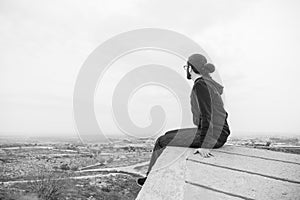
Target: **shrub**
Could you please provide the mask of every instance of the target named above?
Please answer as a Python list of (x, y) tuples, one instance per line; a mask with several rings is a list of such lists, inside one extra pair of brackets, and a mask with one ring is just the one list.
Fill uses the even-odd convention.
[(60, 169), (65, 170), (70, 170), (70, 166), (69, 168), (68, 164), (62, 164), (60, 167)]
[(71, 169), (73, 171), (77, 171), (78, 170), (78, 166), (72, 166)]
[(63, 198), (63, 193), (67, 185), (66, 177), (52, 173), (48, 173), (44, 172), (45, 173), (40, 174), (35, 180), (29, 183), (29, 187), (31, 191), (32, 192), (36, 194), (37, 194), (38, 198), (45, 200), (58, 200)]

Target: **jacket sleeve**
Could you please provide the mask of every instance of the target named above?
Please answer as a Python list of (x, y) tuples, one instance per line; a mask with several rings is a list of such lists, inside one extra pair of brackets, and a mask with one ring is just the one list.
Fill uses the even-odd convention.
[(201, 121), (200, 116), (201, 116), (200, 109), (199, 109), (197, 97), (195, 93), (195, 90), (192, 90), (191, 95), (191, 108), (193, 119), (193, 124), (197, 126), (198, 128), (200, 125), (200, 119)]
[(212, 101), (208, 87), (205, 83), (206, 82), (200, 82), (200, 81), (195, 84), (193, 88), (194, 92), (196, 95), (201, 114), (200, 118), (201, 118), (199, 126), (198, 126), (200, 134), (201, 139), (205, 138), (204, 139), (201, 147), (204, 148), (213, 148), (217, 141), (213, 136), (213, 132), (212, 113)]

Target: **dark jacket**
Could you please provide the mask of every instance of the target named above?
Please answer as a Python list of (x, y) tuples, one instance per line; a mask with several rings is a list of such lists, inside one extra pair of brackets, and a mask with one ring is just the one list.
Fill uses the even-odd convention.
[(206, 137), (202, 145), (203, 148), (212, 148), (217, 142), (225, 143), (230, 133), (229, 127), (227, 122), (228, 114), (224, 108), (223, 99), (222, 101), (221, 95), (223, 92), (223, 86), (216, 82), (209, 76), (203, 76), (196, 79), (193, 86), (191, 94), (191, 108), (193, 115), (193, 122), (198, 128), (198, 134), (202, 137)]

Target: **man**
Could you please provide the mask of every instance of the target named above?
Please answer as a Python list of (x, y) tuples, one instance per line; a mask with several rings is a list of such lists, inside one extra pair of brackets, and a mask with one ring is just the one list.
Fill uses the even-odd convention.
[(225, 110), (221, 95), (223, 92), (223, 86), (213, 80), (209, 74), (214, 72), (215, 68), (213, 64), (207, 63), (207, 59), (201, 54), (193, 54), (188, 58), (187, 65), (183, 66), (187, 74), (187, 79), (195, 81), (190, 95), (191, 101), (191, 108), (193, 116), (193, 122), (196, 127), (192, 128), (179, 129), (166, 132), (165, 135), (159, 137), (156, 141), (152, 154), (146, 177), (140, 178), (137, 181), (138, 185), (142, 186), (146, 180), (146, 179), (157, 159), (166, 147), (167, 146), (174, 146), (196, 148), (194, 153), (198, 153), (205, 158), (212, 156), (209, 149), (216, 148), (220, 148), (226, 143), (227, 139), (230, 134), (230, 130), (227, 122), (228, 114)]

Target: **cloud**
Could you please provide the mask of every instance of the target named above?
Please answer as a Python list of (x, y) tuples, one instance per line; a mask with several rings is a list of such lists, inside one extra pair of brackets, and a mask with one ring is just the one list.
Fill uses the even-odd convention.
[[(73, 89), (77, 74), (82, 64), (90, 53), (100, 44), (113, 36), (122, 32), (138, 28), (151, 27), (170, 29), (184, 34), (198, 42), (211, 57), (219, 71), (224, 82), (227, 104), (231, 116), (233, 130), (246, 130), (254, 126), (257, 130), (282, 130), (289, 131), (300, 130), (292, 119), (297, 119), (298, 105), (296, 101), (300, 96), (299, 90), (295, 89), (298, 84), (299, 64), (298, 53), (300, 49), (299, 40), (300, 26), (299, 22), (298, 1), (247, 1), (233, 0), (225, 1), (221, 0), (213, 1), (157, 1), (136, 0), (122, 1), (111, 0), (95, 1), (32, 1), (15, 1), (1, 0), (0, 5), (0, 93), (1, 99), (0, 106), (1, 110), (5, 108), (7, 112), (0, 117), (0, 124), (11, 124), (4, 129), (13, 131), (16, 124), (24, 124), (24, 118), (27, 123), (26, 131), (35, 130), (59, 131), (59, 127), (47, 125), (47, 120), (56, 123), (60, 120), (70, 123), (63, 129), (73, 131), (72, 112), (71, 106)], [(129, 68), (148, 63), (155, 63), (164, 64), (171, 67), (182, 66), (182, 61), (162, 53), (159, 55), (149, 51), (143, 55), (138, 53), (122, 58), (120, 62), (114, 65), (111, 70), (112, 76), (107, 74), (109, 88), (100, 88), (109, 97), (111, 88)], [(139, 93), (143, 94), (139, 99), (144, 106), (148, 96), (155, 96), (157, 91), (150, 90)], [(280, 119), (276, 119), (274, 111), (291, 117), (282, 123)], [(165, 95), (161, 90), (156, 99), (166, 104), (168, 98), (159, 98)], [(17, 116), (18, 112), (23, 112), (23, 115), (14, 120), (5, 116), (11, 112), (11, 116)], [(271, 118), (264, 125), (259, 122), (263, 119)], [(264, 113), (256, 120), (252, 120), (258, 113)], [(46, 115), (45, 113), (51, 109), (55, 110)]]

